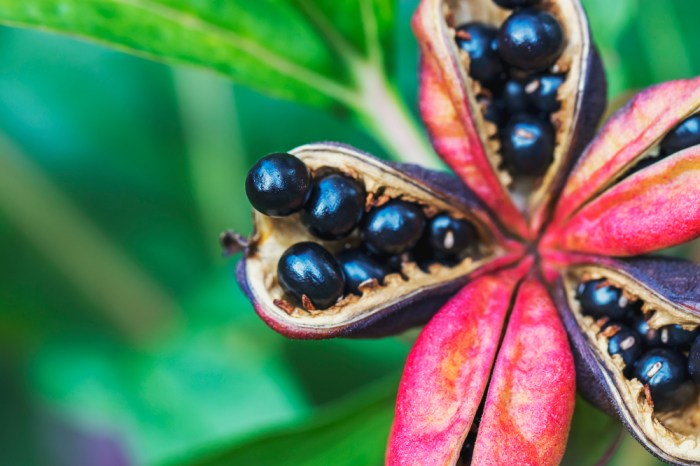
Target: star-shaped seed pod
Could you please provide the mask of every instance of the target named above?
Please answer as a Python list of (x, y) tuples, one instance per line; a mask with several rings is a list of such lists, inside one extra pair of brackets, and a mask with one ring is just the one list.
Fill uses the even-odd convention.
[(577, 388), (600, 408), (618, 417), (650, 452), (665, 461), (678, 464), (700, 464), (700, 265), (650, 254), (700, 237), (700, 78), (666, 83), (642, 91), (595, 132), (607, 100), (603, 69), (590, 37), (586, 16), (578, 0), (422, 0), (412, 23), (422, 51), (420, 110), (436, 151), (453, 170), (454, 175), (380, 161), (351, 147), (330, 143), (311, 144), (263, 158), (249, 173), (246, 189), (254, 209), (254, 231), (249, 239), (228, 232), (221, 238), (227, 251), (245, 250), (237, 271), (238, 279), (262, 319), (278, 332), (293, 338), (370, 337), (393, 334), (426, 323), (408, 358), (400, 385), (386, 460), (388, 465), (558, 464), (564, 452)]

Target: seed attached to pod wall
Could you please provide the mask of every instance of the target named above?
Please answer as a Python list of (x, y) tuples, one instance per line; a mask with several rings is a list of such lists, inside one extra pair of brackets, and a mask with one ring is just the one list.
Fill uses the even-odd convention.
[(635, 330), (641, 337), (643, 345), (647, 348), (659, 347), (661, 345), (659, 328), (657, 329), (650, 327), (647, 320), (643, 314), (639, 313), (632, 318), (632, 325)]
[(685, 358), (679, 353), (673, 350), (657, 348), (645, 353), (635, 364), (634, 375), (643, 384), (649, 387), (655, 410), (664, 411), (680, 407), (688, 403), (695, 392), (689, 382), (689, 377), (687, 373), (687, 364)]
[(608, 339), (608, 351), (610, 355), (620, 355), (625, 365), (624, 373), (628, 378), (632, 373), (634, 362), (642, 355), (642, 346), (641, 339), (635, 331), (623, 325), (615, 325), (616, 330), (612, 336)]
[(602, 280), (593, 280), (582, 283), (579, 287), (577, 294), (583, 313), (597, 319), (604, 317), (608, 317), (614, 320), (619, 320), (624, 319), (628, 312), (630, 307), (630, 303), (623, 295), (620, 289), (607, 284)]
[(365, 192), (358, 182), (351, 178), (337, 174), (332, 174), (314, 181), (310, 197), (302, 213), (301, 219), (303, 223), (314, 236), (327, 240), (335, 240), (343, 238), (350, 234), (359, 223), (364, 212), (365, 202)]
[(392, 200), (384, 205), (374, 208), (367, 214), (362, 230), (362, 238), (369, 250), (376, 254), (402, 254), (416, 245), (420, 239), (426, 224), (425, 216), (419, 205), (400, 200)]
[(468, 54), (471, 60), (470, 75), (475, 79), (484, 83), (488, 86), (499, 81), (504, 71), (503, 65), (498, 52), (497, 33), (496, 29), (483, 23), (476, 22), (474, 23), (469, 23), (459, 27), (456, 32), (456, 39), (458, 46)]
[(386, 276), (392, 272), (391, 268), (384, 262), (379, 259), (360, 249), (356, 248), (342, 251), (337, 258), (343, 270), (345, 279), (345, 290), (349, 293), (359, 294), (359, 289), (360, 285), (375, 278), (380, 284)]
[(561, 105), (558, 99), (558, 90), (564, 81), (564, 77), (560, 75), (556, 75), (544, 74), (546, 75), (537, 76), (533, 78), (525, 84), (524, 91), (528, 97), (528, 103), (539, 112), (543, 115), (547, 115), (558, 111)]
[(514, 168), (516, 172), (523, 175), (534, 176), (542, 175), (552, 161), (554, 146), (554, 133), (550, 124), (535, 117), (524, 115), (517, 115), (505, 127), (503, 131), (502, 150), (504, 159), (507, 165)]
[(295, 156), (285, 153), (274, 153), (261, 158), (251, 169), (247, 176), (245, 185), (247, 197), (254, 208), (265, 215), (274, 216), (287, 216), (302, 209), (311, 192), (311, 175), (306, 165)]
[(522, 81), (515, 79), (511, 79), (506, 82), (501, 96), (505, 109), (511, 116), (518, 115), (522, 113), (527, 113), (531, 107), (530, 100), (526, 92), (524, 83)]
[(476, 233), (473, 226), (467, 221), (455, 219), (445, 213), (437, 215), (430, 220), (427, 231), (429, 245), (436, 256), (442, 258), (454, 257), (458, 255), (474, 244), (476, 237)]
[(680, 350), (688, 350), (690, 346), (698, 334), (698, 329), (688, 330), (690, 329), (684, 329), (679, 323), (662, 327), (659, 330), (659, 341), (663, 346)]
[(308, 308), (308, 303), (303, 302), (308, 298), (315, 309), (325, 309), (333, 305), (343, 294), (345, 284), (342, 269), (331, 253), (319, 244), (311, 242), (303, 242), (294, 245), (285, 251), (279, 261), (277, 272), (279, 282), (283, 289)]

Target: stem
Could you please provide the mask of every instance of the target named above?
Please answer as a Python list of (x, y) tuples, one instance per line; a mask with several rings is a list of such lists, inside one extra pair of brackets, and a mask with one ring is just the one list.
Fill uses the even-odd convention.
[(363, 62), (356, 62), (353, 67), (356, 74), (356, 80), (360, 87), (359, 92), (359, 101), (354, 107), (355, 112), (359, 115), (368, 130), (384, 147), (391, 156), (398, 161), (419, 164), (428, 168), (439, 169), (444, 169), (444, 164), (437, 156), (407, 107), (394, 88), (387, 82), (386, 77), (376, 65)]
[(67, 196), (46, 177), (5, 135), (0, 133), (0, 210), (24, 235), (25, 239), (45, 255), (78, 290), (121, 331), (134, 341), (143, 342), (168, 320), (175, 316), (176, 304), (137, 264), (129, 260), (125, 252), (120, 250), (80, 212)]
[(173, 76), (187, 148), (191, 180), (203, 231), (204, 240), (208, 247), (211, 259), (217, 263), (221, 261), (221, 249), (218, 242), (219, 234), (231, 227), (239, 231), (249, 228), (250, 216), (246, 209), (241, 209), (237, 199), (244, 199), (244, 180), (238, 177), (247, 172), (246, 159), (232, 85), (224, 80), (203, 71), (182, 68), (174, 71)]

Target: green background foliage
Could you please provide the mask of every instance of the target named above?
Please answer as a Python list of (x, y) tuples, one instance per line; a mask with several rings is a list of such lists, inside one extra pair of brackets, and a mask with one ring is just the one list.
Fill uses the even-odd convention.
[[(234, 261), (221, 259), (217, 244), (218, 233), (229, 227), (247, 234), (251, 219), (242, 184), (247, 169), (261, 155), (317, 140), (339, 140), (382, 156), (437, 164), (415, 119), (417, 49), (408, 25), (416, 0), (317, 1), (131, 0), (0, 0), (0, 23), (17, 27), (0, 28), (0, 205), (0, 375), (0, 464), (17, 465), (328, 465), (381, 465), (400, 370), (416, 332), (385, 340), (309, 342), (285, 340), (259, 321), (233, 280)], [(607, 66), (612, 107), (620, 104), (630, 93), (655, 82), (700, 74), (700, 31), (696, 26), (700, 5), (682, 0), (585, 0), (594, 34)], [(620, 426), (580, 401), (565, 464), (592, 465), (616, 436)], [(656, 465), (656, 461), (626, 436), (614, 464)], [(700, 247), (689, 246), (680, 252), (700, 260)], [(57, 31), (92, 40), (88, 42), (45, 31)]]

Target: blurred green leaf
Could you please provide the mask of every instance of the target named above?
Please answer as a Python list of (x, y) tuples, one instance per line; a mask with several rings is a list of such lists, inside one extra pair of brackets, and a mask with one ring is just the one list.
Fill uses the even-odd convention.
[(576, 401), (575, 411), (565, 455), (562, 461), (562, 465), (591, 466), (597, 465), (602, 458), (611, 456), (619, 441), (623, 429), (620, 423), (592, 406), (579, 396)]
[(320, 2), (309, 0), (267, 0), (240, 2), (181, 0), (91, 0), (29, 0), (19, 3), (13, 0), (0, 0), (0, 23), (13, 26), (32, 27), (86, 38), (115, 48), (173, 64), (186, 64), (212, 70), (243, 84), (272, 95), (325, 108), (338, 107), (349, 109), (395, 158), (434, 167), (441, 165), (405, 104), (388, 77), (387, 63), (393, 63), (396, 2), (389, 0), (325, 0)]
[(0, 5), (0, 20), (6, 24), (35, 27), (82, 37), (170, 63), (183, 63), (215, 70), (241, 83), (285, 98), (323, 106), (339, 103), (352, 107), (355, 99), (352, 64), (382, 44), (388, 46), (387, 33), (393, 29), (394, 4), (391, 0), (335, 1), (314, 2), (307, 0), (284, 1), (260, 0), (243, 2), (176, 0), (123, 0), (119, 1), (47, 0), (1, 0)]
[[(183, 306), (189, 314), (199, 314), (183, 332), (144, 351), (115, 344), (87, 332), (66, 332), (45, 342), (32, 358), (31, 382), (43, 406), (59, 412), (82, 426), (109, 429), (122, 439), (139, 464), (176, 457), (218, 439), (241, 435), (274, 424), (292, 421), (309, 410), (310, 406), (296, 376), (284, 360), (284, 340), (251, 316), (242, 315), (233, 323), (230, 318), (230, 309), (247, 309), (247, 299), (231, 282), (227, 273), (208, 277), (200, 287), (183, 300)], [(228, 322), (221, 322), (227, 315)]]
[(178, 466), (217, 466), (240, 465), (273, 466), (378, 466), (383, 464), (384, 454), (394, 410), (395, 393), (399, 377), (389, 377), (386, 381), (356, 395), (340, 406), (325, 410), (304, 423), (299, 422), (288, 428), (261, 435), (241, 444), (215, 452), (201, 455), (189, 460), (175, 463)]

